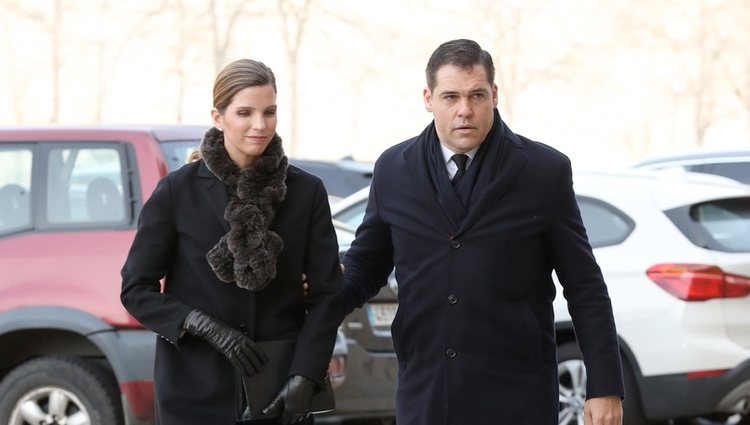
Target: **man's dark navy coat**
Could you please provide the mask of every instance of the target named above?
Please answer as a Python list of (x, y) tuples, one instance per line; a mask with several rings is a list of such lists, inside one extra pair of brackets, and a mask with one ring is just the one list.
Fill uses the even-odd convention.
[(558, 423), (558, 390), (556, 351), (552, 302), (556, 294), (551, 275), (554, 268), (562, 284), (588, 372), (588, 396), (624, 395), (618, 343), (607, 289), (588, 242), (574, 195), (570, 163), (566, 156), (551, 148), (512, 133), (495, 112), (495, 127), (484, 143), (491, 143), (481, 164), (488, 179), (477, 181), (464, 218), (458, 226), (453, 225), (445, 203), (451, 199), (438, 200), (439, 191), (429, 167), (428, 145), (436, 141), (433, 124), (421, 135), (388, 149), (377, 161), (365, 218), (344, 261), (350, 307), (359, 306), (381, 288), (394, 265), (399, 288), (399, 309), (391, 328), (399, 365), (397, 396), (397, 424), (402, 425), (550, 425)]

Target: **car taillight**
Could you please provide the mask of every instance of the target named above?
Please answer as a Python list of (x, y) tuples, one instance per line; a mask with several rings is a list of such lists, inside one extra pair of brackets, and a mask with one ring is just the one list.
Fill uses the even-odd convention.
[(346, 357), (341, 355), (334, 355), (331, 359), (329, 363), (328, 373), (333, 388), (336, 388), (343, 384), (346, 378)]
[(736, 298), (750, 295), (750, 277), (731, 274), (726, 273), (717, 266), (697, 264), (658, 264), (651, 267), (646, 271), (649, 278), (662, 288), (677, 298), (688, 301), (703, 301), (718, 298)]

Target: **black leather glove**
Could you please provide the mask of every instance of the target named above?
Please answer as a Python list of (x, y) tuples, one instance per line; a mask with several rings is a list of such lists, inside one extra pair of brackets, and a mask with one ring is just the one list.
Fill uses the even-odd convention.
[(315, 383), (304, 377), (296, 375), (290, 378), (272, 402), (263, 411), (264, 415), (271, 414), (275, 416), (281, 411), (281, 423), (285, 425), (297, 423), (301, 422), (310, 415), (310, 408), (313, 395), (316, 387)]
[(261, 371), (264, 363), (268, 361), (267, 355), (252, 340), (242, 333), (230, 327), (207, 314), (199, 310), (194, 310), (189, 313), (184, 322), (183, 328), (189, 333), (205, 340), (230, 361), (239, 373), (249, 376), (253, 375)]

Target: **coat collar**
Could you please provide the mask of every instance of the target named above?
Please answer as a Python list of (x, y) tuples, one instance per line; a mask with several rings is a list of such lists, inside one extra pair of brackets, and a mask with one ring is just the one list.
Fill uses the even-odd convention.
[(448, 233), (453, 233), (454, 228), (450, 219), (438, 200), (437, 190), (434, 186), (431, 179), (428, 162), (427, 150), (428, 140), (425, 136), (425, 132), (433, 128), (431, 124), (403, 153), (404, 166), (407, 170), (416, 188), (414, 192), (421, 202), (426, 211), (433, 211), (436, 213), (428, 214), (425, 218), (433, 221), (433, 225), (440, 228), (448, 229)]
[(501, 136), (487, 142), (500, 143), (499, 154), (494, 158), (485, 158), (485, 160), (492, 159), (492, 163), (484, 164), (493, 166), (493, 178), (488, 186), (483, 188), (483, 192), (479, 194), (478, 200), (475, 204), (468, 207), (468, 214), (459, 229), (458, 234), (465, 232), (490, 208), (502, 198), (511, 187), (527, 160), (520, 139), (501, 121), (503, 129)]
[(434, 131), (434, 124), (430, 124), (403, 152), (404, 165), (416, 188), (415, 192), (427, 211), (440, 211), (440, 213), (429, 214), (427, 218), (433, 221), (433, 225), (446, 230), (449, 235), (456, 236), (465, 232), (493, 205), (500, 200), (510, 188), (527, 160), (522, 143), (518, 136), (507, 127), (496, 110), (495, 117), (498, 122), (499, 127), (493, 136), (482, 143), (497, 143), (499, 147), (495, 156), (484, 158), (485, 166), (492, 167), (492, 179), (490, 184), (482, 188), (476, 202), (468, 206), (467, 216), (456, 232), (446, 213), (437, 198), (436, 190), (431, 180), (426, 150), (428, 145), (429, 139), (427, 132)]

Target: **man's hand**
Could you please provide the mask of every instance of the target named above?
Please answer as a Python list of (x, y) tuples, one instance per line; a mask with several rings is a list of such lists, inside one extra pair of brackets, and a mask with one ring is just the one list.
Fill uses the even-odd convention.
[(622, 425), (623, 412), (622, 407), (622, 402), (620, 396), (607, 396), (588, 399), (585, 403), (584, 414), (584, 425)]
[(263, 410), (263, 414), (281, 415), (280, 423), (285, 425), (299, 423), (306, 419), (310, 414), (310, 408), (311, 402), (315, 389), (315, 384), (311, 381), (299, 375), (296, 375), (291, 377), (272, 402)]

